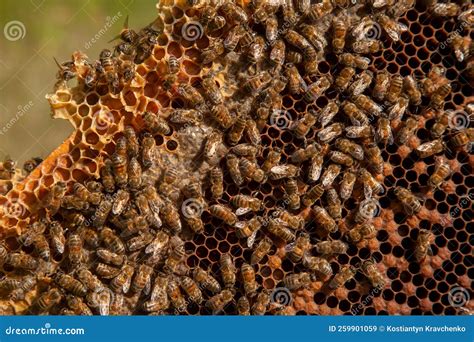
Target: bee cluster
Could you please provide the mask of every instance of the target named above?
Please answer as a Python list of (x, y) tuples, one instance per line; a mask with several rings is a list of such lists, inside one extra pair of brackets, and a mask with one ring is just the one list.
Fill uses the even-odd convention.
[[(448, 304), (448, 291), (455, 284), (469, 288), (469, 231), (466, 222), (473, 211), (458, 204), (471, 191), (463, 180), (472, 179), (472, 158), (469, 154), (474, 135), (468, 119), (472, 114), (472, 41), (473, 8), (471, 4), (382, 0), (366, 1), (326, 0), (319, 2), (305, 0), (267, 1), (188, 1), (161, 3), (159, 19), (137, 33), (125, 25), (114, 51), (103, 50), (98, 61), (91, 63), (82, 53), (75, 53), (71, 62), (61, 64), (55, 93), (48, 96), (55, 117), (67, 118), (77, 129), (70, 139), (44, 161), (33, 159), (23, 168), (30, 175), (8, 186), (9, 191), (0, 201), (4, 208), (5, 243), (0, 245), (0, 264), (5, 275), (0, 281), (0, 297), (9, 299), (17, 313), (84, 314), (289, 314), (461, 313)], [(15, 172), (14, 163), (6, 161), (0, 178), (7, 179)], [(432, 39), (449, 41), (447, 48), (434, 52)], [(452, 216), (445, 201), (454, 208), (463, 208)], [(455, 233), (457, 240), (455, 248), (447, 244)], [(68, 84), (73, 77), (79, 82), (73, 89)], [(437, 285), (438, 297), (427, 294)], [(450, 255), (451, 267), (442, 261)], [(442, 53), (456, 55), (450, 60)]]

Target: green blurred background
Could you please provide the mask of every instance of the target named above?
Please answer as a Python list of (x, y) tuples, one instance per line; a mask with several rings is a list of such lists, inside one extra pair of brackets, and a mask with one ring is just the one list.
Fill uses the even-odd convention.
[[(126, 17), (128, 14), (130, 27), (138, 29), (153, 21), (155, 17), (157, 0), (0, 0), (0, 158), (10, 157), (21, 163), (29, 158), (38, 156), (44, 158), (72, 132), (72, 126), (65, 120), (51, 118), (49, 105), (44, 96), (52, 91), (58, 69), (54, 62), (53, 56), (61, 62), (70, 59), (72, 52), (78, 50), (85, 52), (92, 59), (97, 59), (101, 48), (112, 47), (113, 43), (107, 43), (120, 32)], [(96, 42), (92, 42), (93, 37), (99, 37)]]

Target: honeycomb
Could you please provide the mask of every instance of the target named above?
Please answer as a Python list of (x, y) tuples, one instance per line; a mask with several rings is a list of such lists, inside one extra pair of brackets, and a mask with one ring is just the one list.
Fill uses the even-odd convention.
[[(158, 20), (138, 32), (123, 29), (122, 42), (95, 62), (79, 51), (61, 67), (54, 93), (47, 95), (54, 117), (69, 120), (76, 131), (33, 170), (21, 171), (4, 161), (1, 172), (0, 305), (2, 314), (225, 314), (339, 315), (344, 314), (461, 314), (473, 310), (472, 291), (472, 129), (469, 125), (472, 112), (472, 6), (464, 1), (455, 3), (371, 1), (208, 1), (165, 0), (157, 4)], [(462, 286), (469, 296), (463, 308), (452, 305), (452, 289)], [(389, 85), (386, 95), (375, 79), (388, 73)], [(343, 54), (351, 54), (367, 66), (343, 63)], [(366, 41), (381, 45), (376, 51), (358, 51)], [(350, 192), (344, 186), (351, 176), (357, 179)], [(336, 41), (341, 30), (346, 31), (341, 48)], [(256, 254), (267, 242), (269, 249), (258, 259)], [(395, 105), (402, 106), (405, 100), (408, 108), (393, 114)], [(448, 83), (452, 89), (443, 96), (438, 94)], [(449, 170), (431, 187), (440, 170)], [(397, 79), (404, 83), (397, 94)]]

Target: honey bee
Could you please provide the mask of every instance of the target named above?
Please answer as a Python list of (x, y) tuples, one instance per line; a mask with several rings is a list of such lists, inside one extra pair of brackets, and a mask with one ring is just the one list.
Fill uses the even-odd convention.
[(376, 144), (372, 143), (367, 146), (365, 146), (364, 150), (366, 158), (366, 159), (371, 170), (372, 170), (377, 174), (382, 174), (383, 171), (384, 161), (381, 154), (381, 151)]
[(297, 166), (289, 164), (285, 164), (287, 165), (279, 165), (275, 166), (270, 169), (270, 179), (275, 180), (277, 180), (285, 178), (290, 178), (294, 177), (298, 175), (300, 170)]
[(269, 172), (272, 168), (278, 164), (281, 158), (281, 149), (277, 148), (271, 148), (273, 149), (269, 150), (268, 154), (265, 160), (262, 165), (261, 169), (265, 172)]
[(181, 241), (181, 243), (177, 244), (171, 251), (167, 259), (166, 258), (164, 269), (169, 273), (175, 272), (173, 271), (177, 269), (178, 264), (180, 264), (183, 260), (185, 256), (186, 252), (185, 251), (184, 245)]
[(451, 85), (448, 83), (441, 86), (435, 90), (431, 96), (430, 102), (430, 106), (431, 106), (437, 109), (442, 108), (444, 105), (444, 101), (446, 97), (450, 94), (452, 89)]
[(352, 78), (355, 74), (355, 69), (351, 67), (344, 67), (340, 72), (336, 78), (334, 84), (337, 89), (342, 92), (346, 90), (346, 89), (349, 85), (352, 79)]
[(125, 246), (122, 240), (114, 233), (112, 229), (105, 227), (100, 232), (100, 237), (104, 246), (105, 246), (112, 252), (119, 254), (124, 254), (125, 250)]
[(144, 112), (143, 116), (143, 120), (146, 128), (149, 132), (155, 135), (157, 134), (166, 135), (170, 134), (171, 130), (167, 122), (163, 119), (157, 115), (150, 112)]
[(318, 184), (316, 185), (315, 185), (306, 192), (303, 196), (302, 200), (302, 204), (306, 207), (308, 207), (312, 205), (321, 197), (324, 192), (324, 188), (319, 184)]
[(347, 139), (343, 138), (340, 138), (335, 141), (335, 147), (342, 152), (343, 152), (350, 155), (355, 159), (359, 160), (363, 160), (364, 158), (364, 152), (363, 148), (359, 145)]
[(307, 148), (302, 148), (297, 150), (292, 154), (290, 158), (293, 163), (301, 163), (309, 159), (317, 153), (320, 149), (317, 145), (318, 144), (314, 143), (306, 147)]
[(431, 136), (436, 139), (441, 137), (445, 132), (449, 125), (449, 116), (444, 113), (437, 113), (437, 118), (435, 122), (430, 130)]
[(235, 50), (240, 40), (244, 33), (244, 29), (241, 25), (237, 25), (232, 28), (229, 31), (226, 37), (223, 42), (223, 45), (226, 51), (230, 52)]
[(343, 65), (347, 67), (357, 68), (360, 69), (365, 70), (367, 69), (370, 62), (370, 58), (360, 56), (355, 54), (345, 53), (343, 53), (339, 55), (339, 62)]
[(222, 255), (220, 259), (220, 267), (222, 278), (222, 280), (226, 289), (229, 289), (233, 291), (236, 281), (236, 273), (237, 271), (231, 256), (229, 255), (231, 254), (222, 254)]
[(332, 274), (332, 269), (330, 263), (325, 259), (318, 257), (313, 256), (308, 252), (303, 256), (302, 261), (303, 266), (312, 271), (314, 271), (324, 275), (325, 276), (331, 276)]
[(246, 295), (252, 297), (256, 294), (257, 291), (259, 286), (255, 278), (255, 272), (252, 266), (247, 263), (244, 262), (241, 267), (241, 273), (243, 284), (244, 290)]
[(384, 192), (384, 189), (382, 185), (373, 177), (371, 173), (364, 168), (360, 168), (359, 175), (361, 183), (363, 184), (365, 193), (376, 194), (380, 194)]
[(211, 112), (212, 116), (217, 123), (224, 129), (228, 129), (232, 126), (234, 122), (233, 118), (225, 105), (221, 103), (221, 104), (213, 106), (212, 105)]
[(153, 259), (154, 259), (162, 255), (163, 252), (168, 243), (169, 239), (170, 238), (168, 234), (163, 231), (158, 231), (152, 241), (146, 246), (145, 251), (146, 254), (151, 254)]
[(137, 159), (135, 158), (131, 158), (128, 164), (128, 183), (130, 190), (135, 191), (139, 190), (142, 184), (142, 169)]
[(330, 164), (323, 173), (321, 177), (321, 181), (320, 183), (322, 188), (325, 189), (330, 188), (333, 183), (340, 173), (341, 169), (341, 166), (337, 164)]
[(237, 304), (237, 310), (239, 315), (242, 316), (249, 316), (250, 314), (250, 303), (247, 297), (246, 296), (242, 296), (238, 299)]
[(408, 30), (407, 26), (401, 23), (397, 22), (386, 15), (382, 13), (377, 13), (379, 14), (376, 14), (375, 18), (383, 29), (387, 34), (393, 41), (397, 41), (400, 40), (401, 36), (402, 33)]
[(331, 86), (332, 82), (332, 78), (329, 76), (322, 76), (315, 82), (309, 85), (305, 91), (303, 98), (306, 102), (310, 103), (314, 102)]
[(167, 202), (167, 204), (166, 202), (161, 210), (161, 213), (160, 218), (161, 217), (164, 224), (170, 232), (176, 234), (182, 231), (182, 226), (178, 211), (177, 210), (170, 202)]
[(125, 260), (123, 255), (120, 255), (103, 248), (101, 248), (96, 251), (96, 253), (99, 259), (108, 264), (114, 265), (115, 266), (119, 266), (123, 264), (124, 260)]
[(269, 55), (269, 60), (277, 67), (281, 67), (285, 61), (285, 59), (286, 45), (284, 41), (280, 39), (274, 41), (274, 43)]
[(394, 191), (395, 195), (400, 202), (402, 203), (403, 207), (408, 214), (411, 215), (416, 214), (421, 210), (422, 206), (422, 205), (418, 198), (409, 190), (405, 188), (399, 186), (394, 189)]
[(395, 75), (391, 78), (387, 91), (386, 96), (386, 100), (390, 103), (392, 104), (396, 102), (400, 97), (402, 91), (403, 85), (403, 78), (399, 75)]
[(265, 172), (261, 169), (259, 168), (257, 164), (245, 158), (241, 158), (239, 162), (239, 168), (242, 175), (244, 177), (248, 179), (253, 180), (259, 183), (263, 183), (265, 182), (267, 177), (266, 176)]
[(145, 169), (147, 169), (151, 167), (155, 164), (155, 152), (156, 144), (155, 140), (151, 134), (145, 132), (142, 137), (141, 146), (141, 157), (140, 155), (141, 162), (141, 166), (142, 164)]
[(376, 230), (372, 223), (368, 222), (357, 226), (349, 231), (348, 235), (350, 240), (354, 243), (357, 243), (365, 239), (369, 239), (375, 237), (376, 233)]
[(449, 141), (452, 145), (452, 146), (456, 148), (464, 146), (474, 141), (474, 129), (470, 128), (467, 128), (456, 133), (451, 137)]
[(352, 266), (350, 265), (348, 266), (344, 266), (334, 277), (330, 282), (328, 286), (329, 286), (330, 289), (334, 290), (342, 286), (354, 277), (356, 273), (356, 269)]
[(374, 54), (381, 50), (383, 47), (382, 43), (378, 40), (372, 39), (364, 39), (366, 40), (361, 40), (353, 42), (352, 45), (352, 49), (354, 53), (363, 54)]
[(83, 299), (72, 296), (67, 296), (66, 300), (67, 302), (68, 307), (72, 310), (75, 315), (88, 316), (92, 316), (93, 314), (91, 310), (85, 302), (84, 304)]
[(290, 29), (291, 30), (288, 30), (284, 36), (285, 40), (291, 45), (302, 51), (304, 55), (310, 57), (308, 56), (316, 57), (316, 52), (313, 47), (307, 39), (300, 34), (295, 31)]
[(265, 315), (265, 314), (270, 303), (270, 294), (268, 290), (262, 290), (262, 291), (258, 293), (257, 297), (254, 304), (252, 305), (251, 310), (252, 315)]
[(106, 81), (109, 86), (113, 87), (114, 91), (118, 90), (119, 84), (119, 79), (116, 68), (116, 62), (111, 51), (107, 49), (101, 51), (99, 58), (100, 62), (105, 74)]
[(460, 9), (459, 5), (455, 3), (439, 3), (436, 1), (431, 4), (428, 9), (434, 15), (442, 17), (453, 17), (459, 15)]
[(237, 208), (236, 213), (237, 217), (251, 211), (260, 211), (262, 206), (262, 201), (257, 198), (252, 197), (250, 196), (238, 194), (231, 199), (231, 202), (234, 207)]
[(214, 199), (218, 199), (222, 197), (224, 189), (223, 182), (223, 173), (221, 169), (217, 166), (213, 168), (209, 171), (210, 177), (210, 181), (211, 187), (210, 187), (213, 200)]
[(320, 177), (324, 160), (324, 158), (323, 154), (317, 154), (312, 157), (311, 160), (308, 172), (308, 181), (309, 183), (313, 183), (317, 181)]
[[(342, 53), (343, 50), (345, 46), (345, 42), (347, 33), (347, 20), (346, 18), (342, 16), (338, 16), (333, 19), (332, 24), (333, 35), (332, 42), (333, 51), (336, 53)], [(349, 57), (345, 57), (343, 58), (347, 58)]]
[(298, 52), (291, 50), (289, 51), (287, 51), (285, 57), (285, 61), (292, 64), (300, 64), (303, 60), (303, 56)]
[(49, 245), (47, 240), (45, 236), (43, 235), (37, 235), (34, 239), (33, 244), (35, 248), (36, 251), (41, 258), (46, 261), (49, 261), (50, 257), (51, 254)]
[(104, 185), (105, 191), (111, 193), (115, 191), (115, 182), (113, 172), (113, 165), (112, 160), (108, 159), (104, 162), (104, 166), (102, 167), (100, 172), (103, 185)]
[(256, 146), (258, 146), (261, 144), (261, 140), (260, 133), (257, 127), (256, 122), (252, 119), (247, 119), (246, 123), (245, 132), (247, 138), (250, 143)]
[(56, 213), (60, 206), (63, 198), (65, 195), (67, 190), (67, 186), (65, 182), (57, 182), (57, 183), (53, 185), (50, 191), (45, 197), (43, 201), (43, 207), (47, 210), (52, 214)]
[(296, 179), (292, 178), (289, 178), (285, 184), (286, 200), (288, 201), (288, 205), (291, 210), (296, 210), (300, 208), (300, 196), (298, 186)]
[(244, 9), (232, 2), (227, 2), (225, 3), (219, 7), (219, 9), (228, 21), (232, 22), (243, 23), (247, 22), (248, 18), (248, 17)]
[(314, 23), (316, 22), (323, 17), (329, 14), (333, 11), (333, 5), (328, 1), (323, 1), (323, 2), (311, 5), (310, 9), (306, 14), (306, 15), (310, 22)]
[(421, 158), (426, 158), (439, 153), (443, 151), (445, 145), (442, 139), (435, 139), (437, 140), (430, 141), (422, 144), (416, 148), (416, 151), (420, 157)]
[(121, 271), (121, 269), (119, 268), (102, 263), (97, 263), (95, 272), (101, 277), (105, 279), (111, 279), (116, 277)]
[(311, 128), (316, 122), (317, 118), (316, 117), (313, 113), (309, 112), (308, 112), (300, 119), (294, 124), (292, 128), (297, 138), (301, 139), (305, 139), (305, 137), (309, 132)]
[(399, 131), (397, 135), (397, 140), (399, 144), (405, 144), (408, 140), (410, 137), (414, 135), (418, 127), (418, 122), (415, 118), (409, 117), (405, 122), (404, 120), (404, 125)]
[(383, 275), (378, 269), (374, 261), (364, 261), (361, 266), (362, 270), (369, 280), (373, 286), (379, 288), (383, 288), (385, 285), (385, 280)]
[(250, 45), (247, 51), (247, 58), (250, 64), (256, 64), (263, 58), (265, 47), (265, 42), (264, 38), (260, 36), (256, 36), (254, 40)]
[(27, 293), (31, 291), (37, 283), (36, 277), (30, 276), (23, 276), (20, 281), (13, 279), (5, 278), (7, 279), (0, 280), (0, 291), (6, 288), (7, 292), (13, 291), (9, 294), (9, 298), (14, 301), (24, 300)]
[(338, 112), (339, 111), (339, 107), (334, 101), (330, 101), (321, 111), (318, 116), (318, 120), (323, 128), (329, 124), (333, 119)]
[(418, 87), (417, 83), (413, 77), (411, 76), (406, 76), (404, 79), (403, 88), (409, 99), (411, 104), (415, 105), (419, 105), (421, 102), (421, 92)]
[(178, 88), (178, 94), (183, 97), (186, 102), (188, 102), (189, 106), (192, 107), (198, 107), (203, 104), (204, 104), (204, 99), (200, 93), (191, 85), (187, 84), (181, 84)]
[(353, 97), (353, 100), (355, 105), (366, 113), (372, 115), (379, 116), (382, 112), (382, 107), (376, 103), (368, 97), (364, 95), (358, 95)]
[(169, 300), (167, 292), (168, 282), (168, 277), (158, 275), (155, 279), (153, 287), (151, 291), (150, 299), (144, 302), (143, 307), (145, 311), (150, 312), (161, 312), (169, 307)]
[(309, 235), (306, 233), (302, 233), (296, 238), (295, 242), (287, 246), (288, 247), (288, 251), (287, 255), (290, 260), (294, 263), (298, 263), (302, 259), (306, 252), (310, 250), (311, 248), (311, 244)]
[(299, 215), (295, 215), (291, 214), (287, 211), (282, 209), (280, 209), (273, 211), (272, 216), (284, 222), (291, 228), (297, 230), (301, 230), (304, 228), (305, 222), (304, 218)]
[(93, 273), (86, 268), (82, 267), (77, 270), (76, 274), (79, 281), (83, 283), (87, 288), (89, 291), (94, 292), (98, 292), (104, 289), (104, 285)]
[(216, 314), (222, 311), (228, 303), (232, 301), (234, 294), (233, 292), (227, 289), (224, 289), (224, 290), (208, 299), (205, 305), (208, 309), (212, 310), (212, 314)]
[(325, 232), (330, 233), (334, 232), (338, 230), (338, 227), (336, 223), (333, 218), (329, 215), (325, 208), (318, 206), (313, 206), (312, 208), (312, 212), (314, 216), (316, 222), (318, 226), (324, 230)]
[(40, 312), (45, 313), (46, 313), (52, 308), (56, 305), (58, 305), (62, 299), (62, 295), (60, 291), (56, 288), (53, 288), (45, 292), (39, 296), (38, 300), (34, 303), (35, 308), (37, 308)]
[(348, 138), (354, 138), (352, 139), (361, 138), (368, 138), (373, 136), (373, 130), (371, 126), (369, 125), (363, 125), (361, 126), (357, 125), (355, 126), (349, 126), (345, 127), (345, 133)]
[(185, 311), (187, 304), (185, 299), (180, 289), (180, 287), (178, 283), (175, 279), (171, 278), (170, 278), (168, 282), (167, 290), (167, 294), (172, 305), (178, 312), (182, 312)]
[[(225, 52), (225, 48), (223, 44), (223, 41), (219, 39), (220, 40), (211, 41), (211, 42), (210, 46), (203, 51), (201, 55), (202, 61), (203, 64), (207, 64), (211, 63), (215, 60), (221, 55)], [(215, 22), (219, 22), (217, 18)]]
[(326, 194), (327, 210), (331, 217), (336, 220), (340, 220), (342, 217), (342, 206), (341, 201), (336, 190), (333, 188), (331, 188), (327, 190)]
[(202, 303), (203, 299), (202, 293), (199, 287), (195, 281), (189, 277), (185, 276), (182, 276), (180, 280), (180, 284), (183, 289), (188, 296), (190, 300), (199, 304)]
[(385, 98), (389, 88), (391, 81), (390, 75), (386, 70), (382, 70), (382, 71), (377, 72), (375, 76), (375, 82), (372, 93), (372, 97), (377, 100), (381, 101)]
[(243, 86), (244, 90), (251, 94), (258, 95), (265, 86), (272, 80), (271, 75), (267, 72), (262, 72), (250, 78), (244, 80), (246, 80), (246, 81)]
[(99, 228), (103, 226), (108, 216), (112, 209), (113, 204), (111, 200), (106, 198), (103, 198), (100, 202), (94, 217), (93, 218), (93, 226)]
[(421, 262), (425, 259), (427, 255), (433, 255), (433, 252), (430, 245), (433, 235), (430, 231), (424, 229), (420, 229), (418, 237), (416, 242), (415, 253), (414, 255), (417, 262)]
[(332, 124), (327, 127), (320, 130), (317, 135), (318, 138), (321, 143), (328, 143), (330, 142), (342, 134), (344, 126), (340, 123), (335, 123), (333, 124)]
[(356, 179), (356, 174), (350, 171), (345, 171), (347, 172), (344, 172), (340, 187), (340, 193), (341, 199), (345, 200), (349, 199), (352, 194), (352, 193)]
[(273, 243), (271, 239), (265, 236), (260, 241), (252, 253), (250, 263), (252, 265), (258, 264), (270, 251), (272, 246), (273, 246)]
[(443, 182), (451, 173), (451, 169), (448, 163), (442, 158), (438, 158), (436, 163), (436, 167), (434, 173), (430, 176), (428, 181), (428, 185), (434, 189), (438, 188)]
[(141, 293), (142, 291), (146, 294), (149, 294), (151, 289), (151, 284), (152, 278), (153, 268), (149, 266), (144, 264), (140, 264), (136, 270), (133, 279), (131, 283), (130, 289), (135, 293)]
[(237, 144), (241, 140), (244, 130), (246, 126), (246, 118), (243, 116), (239, 116), (228, 133), (227, 135), (227, 139), (230, 145), (233, 146)]
[(295, 65), (287, 63), (285, 67), (285, 73), (288, 79), (288, 90), (289, 90), (291, 94), (298, 94), (305, 90), (307, 87), (306, 83), (303, 79)]
[(460, 62), (462, 62), (470, 56), (471, 54), (469, 51), (471, 44), (472, 46), (472, 41), (470, 37), (463, 37), (458, 34), (455, 32), (450, 34), (448, 39), (451, 38), (450, 43), (450, 45), (453, 50), (457, 60)]
[(350, 85), (347, 90), (350, 95), (354, 96), (358, 96), (362, 94), (369, 86), (372, 82), (373, 76), (372, 72), (366, 70), (356, 76), (354, 80)]
[(25, 246), (29, 246), (34, 243), (36, 236), (44, 234), (46, 230), (47, 226), (46, 221), (41, 219), (29, 225), (27, 230), (21, 235), (20, 240)]
[(329, 152), (329, 157), (331, 161), (338, 164), (350, 167), (351, 166), (355, 163), (354, 162), (353, 158), (349, 155), (339, 151), (333, 151)]
[(72, 265), (76, 265), (80, 264), (83, 260), (83, 240), (81, 236), (77, 234), (70, 234), (66, 242), (67, 247), (68, 251), (68, 258)]
[(217, 85), (213, 75), (209, 75), (205, 77), (204, 77), (201, 84), (205, 94), (209, 100), (213, 105), (217, 105), (222, 104), (223, 100), (223, 96), (218, 86)]
[(385, 145), (389, 144), (389, 145), (393, 144), (394, 141), (392, 132), (391, 128), (391, 124), (389, 119), (382, 117), (378, 119), (377, 123), (376, 136), (376, 140), (377, 142), (381, 142)]
[(292, 290), (296, 290), (309, 287), (309, 286), (311, 282), (311, 278), (310, 274), (306, 272), (301, 272), (303, 273), (293, 273), (285, 276), (283, 280), (285, 287), (291, 291)]
[(228, 208), (223, 205), (218, 204), (214, 204), (209, 207), (209, 212), (215, 217), (223, 221), (227, 224), (232, 226), (236, 224), (237, 222), (237, 218), (236, 214), (233, 213), (232, 210)]
[(31, 159), (24, 162), (23, 166), (23, 170), (28, 174), (30, 173), (35, 169), (42, 163), (43, 159), (39, 157), (35, 157)]
[(193, 279), (203, 287), (213, 293), (219, 293), (221, 290), (221, 286), (217, 280), (207, 271), (206, 271), (199, 267), (198, 267), (194, 269), (193, 274)]
[(275, 219), (271, 218), (268, 222), (267, 228), (268, 230), (271, 234), (287, 243), (292, 241), (295, 240), (295, 235), (291, 230), (287, 228), (285, 222), (279, 219)]
[(55, 278), (55, 282), (62, 288), (68, 292), (70, 292), (74, 295), (80, 297), (84, 297), (87, 293), (87, 289), (85, 285), (80, 282), (80, 281), (69, 275), (61, 273), (58, 273)]
[(228, 154), (226, 158), (226, 162), (228, 170), (232, 179), (234, 183), (238, 186), (242, 185), (244, 180), (239, 167), (239, 159), (233, 154)]
[[(304, 37), (312, 44), (317, 51), (323, 51), (327, 44), (326, 38), (324, 36), (314, 25), (302, 25), (299, 29), (299, 30)], [(310, 58), (306, 50), (306, 54), (309, 60), (309, 58)]]
[(368, 222), (369, 221), (374, 217), (376, 216), (379, 209), (379, 206), (377, 201), (372, 198), (367, 198), (359, 203), (359, 206), (357, 211), (355, 215), (354, 221), (359, 224)]

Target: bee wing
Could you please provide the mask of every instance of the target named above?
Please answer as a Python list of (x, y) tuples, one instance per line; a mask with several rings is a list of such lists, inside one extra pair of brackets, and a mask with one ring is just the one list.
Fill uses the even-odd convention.
[(128, 278), (125, 283), (124, 283), (122, 288), (124, 293), (128, 293), (129, 290), (131, 285), (132, 277), (128, 277)]
[(291, 242), (293, 243), (290, 243), (285, 246), (285, 251), (287, 252), (291, 252), (289, 251), (293, 250), (296, 245), (296, 242)]
[(143, 292), (147, 295), (151, 294), (150, 293), (151, 287), (151, 276), (150, 276), (147, 281), (143, 290)]
[(236, 215), (239, 216), (243, 215), (251, 211), (251, 209), (249, 207), (245, 208), (246, 207), (241, 207), (236, 210)]
[(247, 245), (249, 248), (253, 248), (252, 247), (255, 241), (257, 235), (257, 231), (254, 231), (249, 237), (247, 240)]

